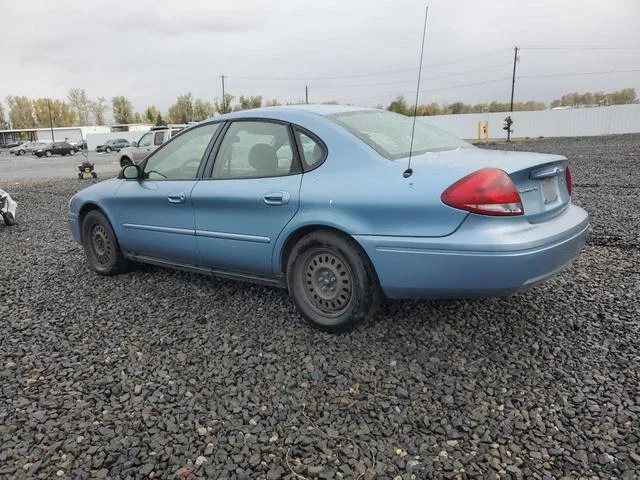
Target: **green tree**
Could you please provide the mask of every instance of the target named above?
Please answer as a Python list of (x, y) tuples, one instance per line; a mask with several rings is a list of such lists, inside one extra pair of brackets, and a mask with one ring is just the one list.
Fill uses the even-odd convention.
[(156, 124), (159, 116), (160, 116), (160, 112), (155, 105), (151, 105), (145, 109), (144, 116), (144, 117), (147, 122), (152, 124)]
[(215, 111), (214, 106), (209, 102), (207, 102), (202, 99), (197, 98), (193, 104), (193, 113), (191, 121), (200, 121), (204, 120), (213, 116)]
[(262, 105), (262, 96), (252, 96), (248, 97), (240, 96), (239, 101), (239, 105), (236, 105), (234, 108), (235, 111), (251, 109), (256, 108), (260, 108)]
[[(33, 101), (34, 113), (36, 121), (39, 127), (49, 127), (52, 122), (53, 127), (68, 127), (73, 126), (76, 121), (76, 113), (68, 104), (63, 101), (57, 99), (51, 100), (44, 98), (38, 98)], [(51, 115), (51, 123), (50, 120), (49, 112)]]
[(173, 123), (186, 123), (190, 121), (193, 116), (193, 100), (191, 92), (185, 95), (179, 95), (177, 99), (176, 103), (169, 107), (169, 115)]
[(32, 100), (25, 96), (9, 96), (6, 98), (10, 111), (9, 116), (11, 125), (13, 129), (33, 128), (38, 127), (34, 116)]
[(133, 123), (134, 117), (133, 106), (127, 97), (123, 96), (117, 96), (112, 98), (112, 108), (115, 122), (120, 124), (124, 124)]
[(158, 112), (155, 123), (156, 126), (162, 126), (166, 125), (166, 123), (162, 116), (160, 112)]
[(84, 89), (80, 88), (71, 88), (68, 93), (67, 98), (71, 106), (75, 111), (77, 115), (79, 125), (88, 125), (89, 121), (89, 116), (91, 108), (91, 103)]
[(214, 107), (217, 112), (221, 114), (230, 113), (233, 109), (232, 104), (236, 97), (229, 93), (225, 93), (223, 102), (219, 102), (217, 98), (214, 101)]
[(5, 109), (2, 103), (0, 101), (0, 129), (3, 129), (7, 128), (8, 124), (6, 116)]
[(105, 125), (105, 117), (106, 101), (105, 97), (101, 96), (95, 100), (90, 102), (90, 109), (93, 115), (94, 120), (96, 125)]
[(409, 112), (408, 106), (404, 96), (400, 95), (393, 101), (391, 103), (387, 108), (387, 110), (397, 113), (407, 115)]

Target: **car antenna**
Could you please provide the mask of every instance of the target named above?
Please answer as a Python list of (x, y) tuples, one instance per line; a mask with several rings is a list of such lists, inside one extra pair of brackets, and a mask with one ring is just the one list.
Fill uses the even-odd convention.
[(411, 137), (410, 149), (409, 154), (408, 167), (403, 174), (404, 178), (408, 178), (412, 175), (413, 171), (411, 168), (411, 164), (412, 152), (415, 128), (417, 109), (420, 85), (421, 74), (426, 33), (426, 30), (428, 11), (429, 8), (427, 4), (425, 15), (423, 31), (423, 35), (420, 60), (420, 65), (419, 69), (416, 93), (416, 97), (414, 106), (413, 119), (413, 123)]

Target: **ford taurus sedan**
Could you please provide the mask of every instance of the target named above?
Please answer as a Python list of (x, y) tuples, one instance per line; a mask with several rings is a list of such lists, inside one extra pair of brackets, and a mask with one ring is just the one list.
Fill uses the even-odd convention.
[(559, 155), (483, 150), (418, 120), (411, 148), (412, 118), (390, 112), (358, 107), (306, 105), (255, 109), (214, 117), (184, 130), (136, 165), (125, 166), (118, 177), (87, 187), (71, 198), (68, 212), (72, 237), (84, 247), (89, 266), (101, 276), (124, 273), (135, 261), (286, 288), (301, 316), (316, 327), (335, 332), (347, 330), (373, 314), (383, 298), (463, 298), (508, 295), (546, 280), (571, 263), (581, 251), (589, 228), (588, 213), (571, 202), (572, 182), (567, 158)]

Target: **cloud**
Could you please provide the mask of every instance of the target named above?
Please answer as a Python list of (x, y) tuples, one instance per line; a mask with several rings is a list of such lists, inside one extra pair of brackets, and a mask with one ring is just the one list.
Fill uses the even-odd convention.
[[(280, 2), (237, 0), (230, 2), (196, 0), (168, 3), (146, 0), (94, 0), (90, 2), (34, 0), (27, 16), (19, 2), (4, 2), (1, 37), (5, 56), (0, 99), (9, 94), (64, 96), (70, 87), (83, 87), (93, 96), (127, 95), (139, 111), (152, 103), (165, 110), (179, 94), (189, 92), (209, 100), (221, 96), (220, 75), (226, 75), (226, 90), (236, 95), (256, 95), (288, 101), (300, 100), (308, 86), (311, 101), (353, 101), (370, 105), (386, 104), (398, 94), (414, 90), (420, 50), (424, 5), (421, 0), (382, 0), (367, 3), (357, 0), (284, 0)], [(640, 3), (633, 0), (582, 0), (479, 3), (473, 0), (431, 0), (424, 60), (425, 68), (420, 102), (449, 102), (459, 100), (469, 103), (509, 100), (510, 82), (482, 83), (510, 75), (514, 45), (640, 45), (635, 22), (640, 16)], [(522, 76), (591, 70), (595, 64), (603, 70), (639, 68), (640, 51), (546, 51), (522, 50), (517, 72)], [(536, 100), (549, 101), (570, 90), (608, 90), (640, 85), (639, 74), (580, 77), (523, 80), (516, 82), (516, 101)], [(472, 82), (478, 86), (454, 88)]]

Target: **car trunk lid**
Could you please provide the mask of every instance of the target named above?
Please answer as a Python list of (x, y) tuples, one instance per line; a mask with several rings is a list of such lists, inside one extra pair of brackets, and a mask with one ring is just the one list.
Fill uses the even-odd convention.
[[(503, 169), (514, 183), (521, 197), (525, 217), (532, 223), (543, 221), (553, 217), (563, 211), (570, 200), (570, 194), (566, 183), (565, 170), (569, 165), (566, 157), (559, 155), (524, 152), (501, 151), (476, 148), (422, 154), (412, 159), (412, 166), (417, 172), (425, 167), (442, 167), (442, 172), (446, 171), (452, 183), (473, 172), (486, 167)], [(401, 164), (407, 160), (397, 160)]]

